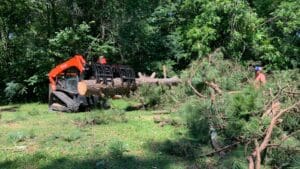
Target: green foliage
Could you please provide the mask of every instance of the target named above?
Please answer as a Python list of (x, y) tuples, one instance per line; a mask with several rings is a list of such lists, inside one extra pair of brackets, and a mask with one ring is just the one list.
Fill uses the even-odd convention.
[(296, 1), (282, 1), (277, 8), (277, 9), (272, 12), (271, 15), (274, 19), (274, 21), (271, 25), (272, 31), (273, 29), (272, 33), (275, 32), (274, 39), (275, 39), (274, 44), (278, 49), (280, 53), (282, 58), (282, 62), (281, 63), (279, 62), (277, 66), (280, 67), (299, 67), (299, 56), (298, 58), (300, 51), (299, 44), (300, 40), (299, 31), (300, 21), (299, 16), (300, 18), (300, 6), (298, 2)]
[(244, 84), (248, 83), (249, 77), (254, 76), (250, 74), (251, 72), (244, 67), (237, 63), (230, 60), (223, 60), (223, 53), (221, 49), (214, 52), (210, 57), (210, 59), (205, 58), (203, 59), (199, 59), (191, 63), (190, 67), (187, 71), (183, 73), (182, 77), (186, 79), (192, 78), (192, 83), (198, 90), (209, 94), (210, 90), (207, 87), (206, 82), (213, 82), (219, 85), (222, 90), (227, 90), (231, 91), (236, 90), (240, 90)]
[(13, 100), (27, 93), (27, 88), (21, 84), (20, 83), (10, 82), (5, 85), (7, 85), (5, 89), (4, 90), (5, 94), (9, 101), (15, 101)]
[[(76, 53), (84, 54), (88, 59), (105, 54), (111, 63), (118, 63), (131, 61), (131, 63), (145, 63), (145, 65), (151, 65), (145, 62), (141, 62), (140, 58), (148, 58), (148, 55), (154, 55), (151, 49), (155, 49), (159, 44), (152, 45), (156, 38), (151, 39), (148, 35), (151, 28), (147, 27), (145, 19), (157, 5), (157, 1), (150, 1), (144, 0), (137, 3), (129, 1), (102, 1), (98, 0), (94, 1), (90, 0), (84, 1), (69, 1), (65, 0), (57, 1), (32, 1), (28, 0), (14, 1), (3, 0), (0, 5), (1, 12), (0, 17), (0, 72), (1, 76), (0, 87), (2, 91), (6, 88), (6, 84), (13, 83), (19, 84), (23, 89), (20, 95), (19, 90), (9, 90), (17, 92), (9, 92), (0, 96), (1, 102), (14, 101), (12, 102), (37, 101), (47, 101), (48, 80), (46, 76), (50, 69), (59, 63), (67, 59)], [(141, 66), (134, 66), (140, 68), (144, 68)], [(127, 18), (131, 18), (129, 23)]]
[(164, 86), (158, 86), (148, 85), (144, 85), (139, 88), (139, 94), (144, 103), (149, 106), (152, 107), (161, 103), (161, 99), (163, 94), (164, 94), (166, 90)]
[(230, 95), (226, 100), (225, 107), (225, 114), (228, 119), (225, 131), (226, 135), (231, 138), (236, 137), (240, 137), (247, 140), (251, 138), (256, 138), (263, 134), (265, 126), (269, 123), (262, 123), (260, 116), (260, 112), (263, 108), (264, 104), (264, 99), (262, 95), (262, 91), (256, 89), (252, 87), (247, 87), (242, 92), (235, 95)]
[(189, 140), (181, 139), (177, 141), (174, 141), (168, 140), (162, 144), (160, 148), (161, 150), (162, 151), (167, 153), (168, 154), (175, 156), (186, 158), (188, 159), (192, 159), (196, 158), (198, 149), (197, 150), (197, 145)]
[(58, 140), (56, 139), (62, 140), (66, 142), (70, 142), (68, 143), (78, 140), (84, 136), (82, 132), (78, 129), (74, 129), (76, 130), (72, 130), (68, 132), (66, 132), (60, 131), (53, 134), (48, 138), (50, 140), (48, 141)]
[(201, 102), (197, 100), (187, 100), (185, 104), (183, 105), (179, 111), (179, 112), (186, 120), (187, 128), (189, 129), (190, 135), (194, 138), (198, 140), (202, 143), (208, 143), (210, 139), (209, 130), (209, 121), (210, 107), (209, 102)]
[(128, 151), (128, 145), (123, 142), (124, 141), (117, 140), (113, 140), (109, 146), (109, 154), (114, 158), (120, 158), (122, 157), (124, 153)]
[[(209, 140), (209, 126), (215, 127), (220, 138), (225, 143), (230, 143), (237, 140), (247, 142), (256, 138), (260, 141), (270, 120), (268, 117), (261, 118), (265, 104), (274, 96), (278, 94), (278, 89), (284, 87), (284, 91), (291, 89), (299, 90), (299, 70), (289, 71), (273, 71), (282, 69), (299, 68), (299, 51), (300, 3), (295, 0), (282, 1), (278, 0), (255, 0), (249, 1), (227, 0), (183, 0), (179, 1), (157, 0), (122, 1), (82, 0), (37, 1), (29, 0), (2, 0), (0, 4), (0, 72), (1, 76), (0, 87), (0, 102), (47, 101), (48, 83), (47, 74), (51, 68), (76, 53), (83, 54), (88, 60), (103, 54), (107, 56), (110, 63), (130, 64), (135, 70), (148, 73), (154, 71), (161, 72), (162, 65), (166, 65), (171, 76), (191, 65), (187, 70), (182, 72), (181, 78), (185, 81), (191, 79), (194, 87), (202, 94), (208, 97), (207, 99), (197, 99), (187, 84), (183, 84), (171, 90), (159, 87), (145, 87), (140, 90), (145, 102), (152, 106), (157, 105), (170, 107), (176, 109), (183, 104), (179, 110), (186, 122), (191, 137), (207, 144)], [(124, 112), (114, 111), (93, 112), (85, 117), (79, 116), (75, 118), (80, 127), (90, 124), (108, 124), (116, 122), (128, 122)], [(250, 70), (240, 65), (249, 60), (259, 61), (271, 74), (267, 76), (268, 84), (259, 90), (249, 87), (249, 83), (254, 76)], [(272, 136), (276, 140), (280, 139), (285, 133), (289, 134), (299, 130), (299, 114), (296, 109), (282, 116), (283, 122), (277, 125)], [(299, 166), (291, 157), (298, 158), (293, 151), (279, 148), (267, 155), (272, 159), (266, 163), (279, 168)], [(8, 118), (3, 116), (5, 124), (22, 123), (33, 118), (41, 117), (40, 111), (30, 108), (30, 111), (23, 111), (29, 118), (20, 113), (15, 113)], [(183, 154), (187, 151), (192, 151), (186, 141), (182, 144), (170, 143), (170, 151), (174, 154)], [(30, 138), (30, 134), (24, 131), (7, 133), (8, 139), (15, 143)], [(299, 100), (299, 95), (291, 95), (281, 94), (279, 99), (282, 109)], [(214, 82), (223, 90), (223, 95), (216, 95), (214, 105), (208, 98), (214, 90), (207, 86), (206, 82)], [(78, 130), (57, 137), (68, 142), (68, 144), (83, 137)], [(227, 168), (245, 168), (240, 155), (229, 160)], [(114, 156), (121, 156), (124, 152), (123, 143), (116, 141), (111, 147)], [(203, 168), (213, 168), (218, 164), (218, 159), (205, 158)], [(209, 59), (197, 60), (202, 58), (217, 48), (221, 50), (211, 55)], [(45, 159), (45, 154), (34, 156), (29, 161)], [(228, 91), (242, 91), (239, 93), (227, 94)], [(294, 135), (292, 139), (298, 140), (300, 135)], [(106, 125), (89, 127), (106, 127)]]
[(27, 137), (24, 132), (10, 132), (12, 133), (8, 133), (8, 139), (12, 142), (20, 142), (25, 141), (26, 137)]
[(242, 118), (247, 119), (247, 117), (253, 113), (250, 112), (256, 112), (260, 110), (263, 106), (262, 91), (256, 90), (254, 87), (250, 86), (249, 87), (244, 89), (242, 92), (235, 95), (230, 98), (232, 100), (228, 100), (230, 104), (229, 105), (227, 110), (225, 111), (232, 113), (233, 116), (236, 116)]
[(291, 148), (283, 149), (285, 148), (280, 148), (278, 149), (272, 150), (271, 154), (270, 152), (271, 160), (271, 164), (279, 168), (291, 167), (291, 168), (300, 166), (299, 165), (299, 162), (300, 156), (298, 152)]
[(207, 157), (203, 158), (202, 158), (198, 160), (198, 164), (200, 168), (211, 168), (216, 166), (218, 162), (216, 158), (212, 158)]
[[(205, 0), (161, 1), (155, 0), (125, 1), (77, 0), (73, 1), (63, 0), (57, 1), (3, 0), (0, 6), (1, 11), (0, 18), (0, 72), (1, 76), (0, 87), (2, 91), (7, 88), (7, 92), (0, 96), (1, 102), (46, 101), (47, 97), (48, 80), (45, 75), (56, 65), (76, 53), (81, 53), (89, 59), (105, 54), (111, 63), (129, 64), (137, 71), (149, 73), (154, 71), (161, 72), (162, 65), (166, 65), (171, 75), (185, 68), (196, 58), (202, 58), (216, 48), (223, 48), (224, 58), (236, 59), (236, 61), (253, 60), (262, 62), (268, 70), (292, 68), (299, 67), (299, 10), (300, 6), (297, 0), (282, 1), (276, 0), (255, 1), (219, 0)], [(229, 89), (233, 87), (232, 80), (223, 83)]]
[(76, 131), (73, 131), (62, 136), (61, 136), (64, 141), (70, 142), (75, 141), (81, 138), (82, 137), (82, 133), (78, 130), (74, 130)]
[(268, 124), (268, 119), (261, 120), (258, 116), (259, 116), (264, 105), (264, 99), (262, 95), (263, 91), (254, 89), (254, 87), (248, 85), (250, 73), (246, 68), (233, 61), (223, 59), (222, 52), (216, 50), (210, 57), (195, 61), (191, 64), (191, 68), (182, 74), (184, 79), (192, 78), (192, 85), (201, 93), (209, 97), (214, 90), (209, 87), (206, 83), (209, 82), (214, 82), (225, 92), (235, 90), (243, 90), (235, 94), (224, 94), (221, 96), (217, 96), (214, 104), (213, 105), (209, 99), (201, 99), (197, 98), (196, 101), (193, 96), (184, 95), (185, 101), (180, 110), (182, 114), (186, 119), (188, 128), (192, 136), (200, 140), (200, 142), (207, 143), (210, 139), (209, 130), (211, 126), (217, 129), (221, 138), (235, 138), (240, 137), (246, 140), (253, 137), (259, 137), (263, 132), (264, 127)]
[(74, 27), (66, 28), (63, 30), (59, 32), (57, 32), (55, 37), (51, 39), (49, 39), (49, 43), (51, 48), (51, 54), (59, 58), (63, 58), (64, 59), (68, 58), (74, 54), (87, 54), (90, 58), (90, 60), (93, 56), (95, 57), (101, 55), (113, 54), (114, 53), (116, 49), (108, 42), (102, 42), (99, 38), (91, 36), (90, 33), (91, 29), (89, 25), (87, 23), (83, 22), (83, 23), (79, 25)]
[[(244, 155), (245, 143), (250, 141), (252, 144), (254, 139), (262, 140), (265, 132), (271, 121), (270, 116), (262, 116), (268, 106), (265, 106), (276, 96), (281, 104), (281, 110), (300, 100), (297, 94), (288, 94), (283, 91), (288, 90), (299, 91), (299, 70), (278, 71), (274, 71), (273, 74), (267, 76), (267, 84), (258, 88), (254, 87), (250, 79), (254, 79), (254, 75), (250, 74), (252, 70), (243, 66), (236, 62), (231, 60), (224, 60), (222, 54), (218, 51), (211, 54), (209, 57), (194, 61), (187, 70), (182, 73), (182, 79), (191, 79), (192, 84), (200, 93), (204, 95), (204, 99), (190, 95), (183, 95), (185, 101), (179, 111), (186, 120), (188, 130), (192, 137), (198, 139), (201, 143), (208, 144), (210, 140), (210, 133), (209, 135), (210, 126), (216, 128), (217, 140), (222, 145), (229, 145), (237, 140), (242, 142), (240, 148), (231, 148), (241, 152), (233, 152), (228, 155), (226, 159), (220, 162), (225, 165), (218, 168), (247, 168), (247, 161)], [(282, 117), (283, 121), (274, 128), (271, 140), (280, 140), (285, 137), (287, 133), (291, 133), (299, 130), (299, 120), (296, 109), (290, 111)], [(295, 165), (293, 160), (288, 158), (292, 156), (288, 154), (284, 160), (276, 163), (272, 162), (271, 166), (283, 167)], [(213, 82), (219, 86), (223, 94), (217, 94), (206, 82)], [(296, 143), (299, 136), (295, 134), (292, 138)], [(275, 159), (280, 157), (276, 153), (270, 152)], [(216, 94), (211, 103), (211, 93)], [(216, 165), (203, 163), (204, 166)], [(251, 145), (251, 148), (247, 146), (252, 150), (255, 145)], [(287, 141), (287, 146), (292, 144)], [(273, 159), (266, 161), (271, 162)]]
[(8, 142), (9, 141), (13, 143), (16, 143), (25, 141), (27, 139), (31, 139), (35, 137), (35, 134), (33, 130), (28, 130), (30, 131), (23, 131), (9, 132), (7, 135)]
[(232, 169), (246, 169), (247, 167), (247, 165), (243, 163), (241, 163), (241, 162), (237, 160), (233, 162), (232, 165)]
[(177, 86), (172, 86), (172, 88), (167, 89), (161, 96), (161, 101), (160, 105), (166, 109), (170, 108), (171, 109), (176, 109), (181, 106), (181, 104), (186, 102), (186, 98), (187, 98), (194, 94), (193, 93), (191, 90), (191, 88), (185, 84), (180, 84)]
[(227, 168), (234, 169), (247, 169), (248, 167), (248, 162), (246, 158), (245, 157), (245, 147), (242, 146), (238, 146), (231, 150), (232, 151), (227, 152), (226, 157), (223, 158), (222, 163), (218, 163), (215, 168), (224, 169), (229, 169)]
[[(170, 1), (158, 7), (153, 14), (151, 20), (152, 25), (158, 30), (168, 44), (169, 53), (177, 59), (191, 60), (195, 58), (203, 57), (215, 48), (220, 47), (224, 47), (226, 58), (262, 60), (270, 65), (269, 66), (275, 68), (283, 68), (297, 66), (297, 60), (295, 56), (299, 53), (299, 47), (295, 44), (299, 43), (299, 39), (297, 27), (299, 20), (299, 3), (296, 1), (283, 2), (263, 1), (265, 2), (255, 1), (251, 2), (230, 0), (222, 1), (214, 1), (200, 0), (196, 2), (189, 0), (177, 2)], [(274, 36), (278, 39), (273, 40)]]

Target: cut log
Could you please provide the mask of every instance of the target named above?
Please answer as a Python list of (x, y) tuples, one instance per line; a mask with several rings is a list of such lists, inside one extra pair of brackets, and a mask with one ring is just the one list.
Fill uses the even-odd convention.
[(132, 91), (136, 90), (136, 85), (127, 85), (126, 83), (122, 83), (121, 79), (120, 78), (117, 78), (113, 79), (113, 84), (111, 83), (104, 84), (102, 83), (96, 83), (96, 80), (86, 80), (79, 82), (77, 87), (79, 95), (86, 96), (95, 95), (103, 97), (105, 96), (108, 97), (112, 97), (116, 95), (127, 95)]
[(96, 80), (84, 80), (78, 83), (78, 84), (77, 88), (80, 95), (85, 96), (95, 95), (103, 97), (112, 97), (116, 95), (127, 95), (131, 92), (129, 91), (134, 91), (138, 88), (136, 87), (147, 84), (152, 85), (163, 85), (172, 86), (181, 83), (181, 81), (178, 77), (166, 78), (165, 79), (159, 78), (154, 78), (155, 76), (154, 72), (150, 77), (143, 75), (139, 72), (139, 78), (136, 78), (136, 82), (137, 83), (133, 84), (122, 83), (122, 80), (119, 78), (114, 78), (113, 81), (106, 84), (100, 83), (96, 83)]
[(122, 99), (122, 95), (116, 95), (111, 98), (117, 100), (118, 99)]
[(181, 81), (177, 76), (175, 76), (171, 78), (154, 78), (142, 76), (142, 77), (136, 79), (136, 82), (138, 86), (141, 85), (148, 84), (152, 85), (151, 84), (155, 85), (153, 84), (160, 85), (164, 85), (171, 86), (176, 85), (182, 82)]

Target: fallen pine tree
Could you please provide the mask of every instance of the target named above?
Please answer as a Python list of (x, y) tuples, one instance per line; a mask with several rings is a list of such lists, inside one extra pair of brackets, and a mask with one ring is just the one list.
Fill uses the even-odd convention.
[[(299, 127), (300, 117), (299, 113), (300, 107), (300, 98), (299, 91), (300, 87), (299, 70), (272, 71), (272, 74), (267, 74), (267, 84), (256, 87), (253, 82), (254, 80), (254, 72), (251, 68), (252, 66), (247, 67), (230, 60), (223, 59), (217, 51), (207, 57), (194, 61), (186, 71), (181, 75), (181, 79), (184, 84), (170, 90), (165, 90), (161, 102), (164, 109), (176, 107), (179, 114), (184, 118), (188, 131), (187, 136), (192, 138), (202, 145), (211, 145), (211, 149), (203, 148), (201, 153), (198, 157), (209, 161), (201, 163), (199, 168), (247, 168), (251, 169), (270, 168), (283, 168), (300, 166), (296, 159), (300, 159), (299, 147), (300, 143)], [(225, 158), (213, 164), (209, 162), (215, 159), (213, 156), (217, 155), (224, 157), (225, 153)], [(188, 143), (184, 141), (183, 145)]]

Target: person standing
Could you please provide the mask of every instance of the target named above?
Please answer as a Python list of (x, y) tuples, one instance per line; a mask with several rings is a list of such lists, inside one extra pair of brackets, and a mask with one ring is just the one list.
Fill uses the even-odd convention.
[(107, 60), (106, 60), (105, 56), (99, 56), (99, 59), (98, 57), (97, 63), (102, 64), (107, 64)]
[(267, 80), (266, 82), (266, 77), (264, 73), (262, 71), (262, 67), (258, 66), (256, 66), (255, 69), (255, 86), (258, 87), (262, 85), (266, 84)]

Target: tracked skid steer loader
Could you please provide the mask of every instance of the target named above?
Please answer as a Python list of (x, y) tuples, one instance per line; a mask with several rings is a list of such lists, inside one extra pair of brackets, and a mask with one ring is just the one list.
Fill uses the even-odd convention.
[(134, 83), (135, 73), (133, 69), (127, 66), (121, 65), (112, 65), (102, 64), (94, 62), (87, 63), (82, 55), (75, 55), (70, 59), (58, 65), (50, 71), (48, 75), (50, 83), (49, 86), (49, 109), (53, 111), (72, 112), (87, 111), (94, 107), (99, 106), (103, 108), (108, 108), (106, 100), (108, 98), (104, 98), (97, 96), (83, 96), (79, 95), (77, 88), (78, 81), (85, 80), (95, 79), (99, 83), (107, 84), (113, 80), (113, 78), (119, 77), (125, 80), (130, 79), (132, 83)]

